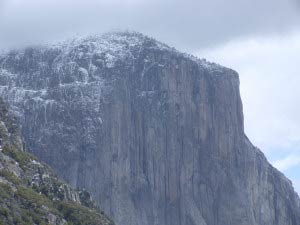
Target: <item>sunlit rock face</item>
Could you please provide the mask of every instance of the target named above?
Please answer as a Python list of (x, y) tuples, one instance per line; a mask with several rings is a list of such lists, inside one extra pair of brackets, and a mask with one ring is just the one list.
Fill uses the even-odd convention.
[(8, 53), (0, 57), (0, 94), (11, 104), (21, 121), (26, 143), (35, 155), (52, 166), (59, 174), (73, 185), (89, 190), (109, 215), (113, 217), (118, 225), (300, 225), (299, 200), (293, 189), (291, 182), (269, 164), (261, 152), (251, 144), (244, 134), (242, 105), (239, 92), (239, 81), (238, 74), (232, 70), (181, 53), (161, 43), (137, 33), (110, 33), (105, 35), (74, 39), (60, 44), (34, 47)]

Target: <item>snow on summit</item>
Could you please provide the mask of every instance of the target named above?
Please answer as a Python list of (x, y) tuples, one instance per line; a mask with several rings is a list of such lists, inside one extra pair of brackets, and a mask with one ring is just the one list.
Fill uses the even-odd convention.
[(132, 51), (137, 51), (142, 48), (146, 46), (152, 48), (164, 50), (171, 50), (171, 48), (165, 44), (164, 44), (153, 39), (136, 32), (110, 32), (108, 33), (95, 35), (91, 35), (84, 37), (79, 37), (55, 44), (49, 45), (50, 48), (61, 48), (64, 54), (68, 55), (76, 51), (79, 56), (85, 53), (89, 53), (100, 54), (104, 55), (106, 60), (106, 65), (109, 67), (113, 67), (114, 63), (117, 59), (123, 59), (129, 56), (132, 56)]

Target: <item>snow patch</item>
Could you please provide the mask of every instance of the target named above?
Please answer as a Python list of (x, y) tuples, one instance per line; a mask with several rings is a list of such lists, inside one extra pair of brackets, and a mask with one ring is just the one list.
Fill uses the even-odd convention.
[(31, 163), (35, 165), (40, 165), (42, 164), (36, 161), (37, 160), (32, 160)]

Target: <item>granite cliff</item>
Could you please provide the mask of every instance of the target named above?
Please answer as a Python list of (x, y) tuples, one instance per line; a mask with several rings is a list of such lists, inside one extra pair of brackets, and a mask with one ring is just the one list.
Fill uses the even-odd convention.
[(18, 121), (9, 109), (7, 103), (6, 105), (0, 97), (0, 136), (1, 140), (0, 147), (0, 224), (13, 225), (104, 225), (113, 225), (113, 222), (98, 208), (92, 200), (89, 193), (83, 190), (77, 191), (72, 188), (66, 183), (57, 177), (57, 175), (46, 165), (38, 161), (36, 157), (25, 151), (21, 134), (18, 124)]
[(157, 41), (137, 33), (118, 32), (83, 38), (78, 38), (57, 44), (46, 46), (38, 46), (9, 52), (0, 56), (0, 95), (9, 103), (21, 122), (25, 142), (34, 155), (50, 165), (65, 179), (75, 187), (84, 188), (91, 192), (95, 200), (103, 206), (105, 212), (112, 216), (118, 225), (300, 225), (300, 203), (290, 181), (282, 174), (271, 166), (259, 149), (252, 145), (244, 133), (242, 104), (239, 92), (239, 77), (235, 71), (179, 52)]

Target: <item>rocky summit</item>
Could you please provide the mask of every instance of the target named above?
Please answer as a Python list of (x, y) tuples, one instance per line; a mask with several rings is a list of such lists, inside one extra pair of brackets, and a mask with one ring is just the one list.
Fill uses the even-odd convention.
[(235, 71), (179, 52), (162, 43), (138, 33), (116, 32), (82, 38), (77, 38), (60, 43), (44, 46), (37, 46), (9, 52), (0, 56), (0, 95), (8, 102), (20, 121), (26, 145), (38, 158), (47, 163), (61, 176), (75, 187), (84, 188), (91, 192), (94, 198), (115, 221), (117, 225), (300, 225), (300, 201), (289, 180), (269, 164), (261, 151), (251, 144), (244, 132), (242, 103), (239, 92), (239, 77)]

